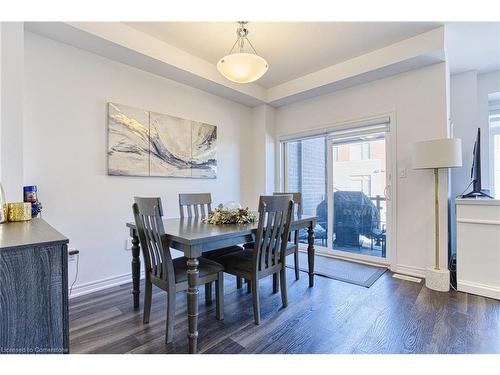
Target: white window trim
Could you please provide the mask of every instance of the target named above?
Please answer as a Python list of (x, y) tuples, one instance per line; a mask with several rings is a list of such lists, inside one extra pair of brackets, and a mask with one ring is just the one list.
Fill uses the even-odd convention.
[(297, 140), (303, 140), (309, 138), (315, 138), (321, 136), (335, 135), (337, 137), (341, 135), (362, 135), (363, 132), (367, 133), (380, 128), (388, 128), (391, 121), (391, 116), (378, 116), (369, 118), (332, 124), (326, 124), (321, 127), (301, 132), (279, 135), (278, 140), (280, 143)]
[[(492, 196), (496, 197), (500, 196), (499, 192), (500, 190), (500, 186), (496, 186), (495, 164), (494, 151), (494, 135), (500, 135), (500, 126), (491, 127), (492, 122), (490, 119), (492, 115), (496, 117), (500, 115), (500, 103), (494, 102), (498, 104), (489, 105), (488, 118), (488, 128), (489, 142), (488, 153), (489, 167), (490, 183), (490, 187)], [(494, 122), (500, 124), (500, 117), (499, 120), (495, 120)]]

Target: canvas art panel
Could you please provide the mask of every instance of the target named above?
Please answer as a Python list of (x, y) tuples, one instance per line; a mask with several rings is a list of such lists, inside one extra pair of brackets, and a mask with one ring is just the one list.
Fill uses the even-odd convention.
[(149, 129), (149, 112), (139, 109), (119, 104), (109, 103), (108, 108), (108, 174), (113, 175), (140, 176), (149, 176), (149, 156), (150, 152)]
[(151, 112), (150, 116), (150, 176), (157, 176), (186, 177), (191, 177), (191, 121), (163, 114)]
[(217, 169), (216, 150), (217, 130), (216, 126), (198, 122), (192, 122), (192, 177), (216, 178)]
[(115, 103), (108, 103), (108, 175), (147, 176), (185, 177), (200, 178), (216, 178), (217, 172), (216, 142), (217, 138), (217, 126), (180, 118), (173, 116), (139, 109)]

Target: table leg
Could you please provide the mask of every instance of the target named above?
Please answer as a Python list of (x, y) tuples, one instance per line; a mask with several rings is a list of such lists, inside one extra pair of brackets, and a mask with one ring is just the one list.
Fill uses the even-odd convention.
[(139, 239), (136, 232), (132, 236), (132, 263), (131, 261), (132, 268), (133, 298), (133, 304), (134, 308), (139, 308), (140, 283), (140, 252)]
[(197, 353), (198, 325), (198, 290), (197, 283), (199, 275), (199, 271), (198, 269), (199, 263), (198, 258), (188, 258), (187, 263), (187, 276), (188, 282), (187, 299), (188, 321), (188, 331), (189, 353)]
[(314, 246), (315, 239), (314, 232), (314, 226), (313, 228), (314, 223), (311, 222), (311, 223), (308, 228), (308, 265), (309, 283), (309, 287), (313, 287), (314, 285), (314, 255), (315, 251)]

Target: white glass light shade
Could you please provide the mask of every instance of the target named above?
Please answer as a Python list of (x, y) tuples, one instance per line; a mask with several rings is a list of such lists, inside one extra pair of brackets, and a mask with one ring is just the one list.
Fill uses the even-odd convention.
[(216, 67), (223, 76), (232, 81), (238, 83), (247, 83), (255, 81), (264, 75), (268, 69), (268, 65), (265, 59), (255, 54), (249, 53), (235, 53), (226, 56), (219, 60)]
[(425, 169), (462, 167), (462, 154), (461, 139), (437, 139), (422, 142), (418, 142), (413, 145), (412, 161), (413, 169)]

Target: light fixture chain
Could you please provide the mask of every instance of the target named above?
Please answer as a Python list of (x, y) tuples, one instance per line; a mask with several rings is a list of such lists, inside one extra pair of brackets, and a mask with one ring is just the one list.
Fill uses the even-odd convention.
[[(246, 31), (246, 29), (244, 29), (244, 25), (248, 22), (239, 22), (240, 26), (237, 31), (237, 35), (238, 35), (237, 39), (230, 49), (228, 54), (232, 54), (237, 44), (239, 45), (239, 51), (240, 53), (244, 52), (244, 41), (246, 40), (251, 47), (254, 53), (254, 54), (258, 55), (257, 51), (256, 50), (250, 41), (247, 36), (248, 35), (248, 31)], [(244, 34), (241, 34), (241, 30), (245, 30)]]
[(229, 51), (228, 55), (229, 54), (233, 54), (232, 53), (234, 49), (234, 48), (239, 41), (241, 39), (238, 37), (237, 39)]

